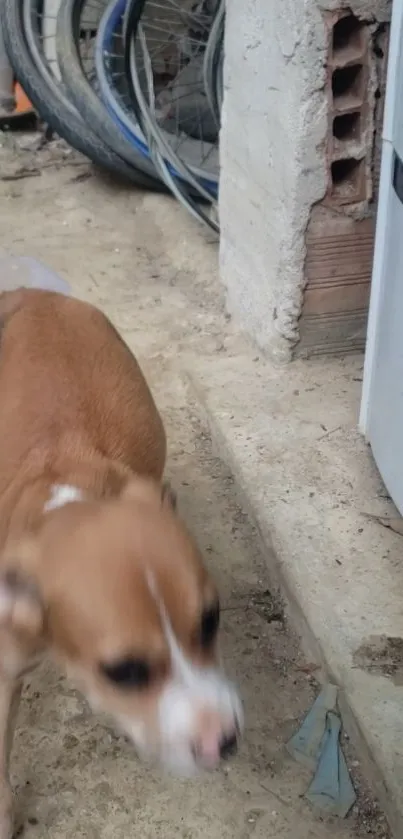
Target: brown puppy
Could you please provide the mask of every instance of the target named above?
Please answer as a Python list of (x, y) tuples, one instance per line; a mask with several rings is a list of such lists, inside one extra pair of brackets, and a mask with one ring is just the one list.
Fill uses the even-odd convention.
[(105, 316), (88, 304), (50, 292), (21, 290), (0, 295), (0, 819), (0, 839), (10, 839), (12, 832), (12, 800), (8, 776), (9, 755), (21, 676), (48, 651), (75, 680), (94, 707), (109, 712), (142, 752), (183, 773), (216, 766), (220, 758), (233, 751), (243, 720), (238, 695), (217, 666), (218, 597), (196, 545), (175, 513), (171, 495), (161, 482), (165, 463), (166, 443), (162, 422), (136, 360)]

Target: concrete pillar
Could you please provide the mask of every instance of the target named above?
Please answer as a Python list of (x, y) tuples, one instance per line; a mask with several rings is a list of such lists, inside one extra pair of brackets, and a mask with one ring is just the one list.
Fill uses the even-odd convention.
[[(240, 324), (267, 353), (279, 361), (289, 360), (299, 337), (299, 321), (304, 299), (305, 278), (306, 234), (313, 207), (331, 195), (329, 176), (329, 91), (332, 83), (329, 74), (329, 52), (332, 36), (331, 22), (338, 14), (351, 12), (368, 25), (370, 36), (380, 21), (389, 20), (391, 3), (387, 0), (353, 0), (349, 3), (283, 0), (227, 0), (224, 81), (225, 91), (222, 117), (220, 203), (221, 244), (220, 249), (221, 278), (226, 287), (228, 308)], [(368, 112), (374, 99), (364, 108), (367, 121), (359, 154), (365, 156), (373, 141), (373, 114)], [(352, 213), (363, 212), (374, 196), (369, 186), (362, 201), (355, 200)], [(337, 200), (331, 211), (335, 220), (338, 210)]]

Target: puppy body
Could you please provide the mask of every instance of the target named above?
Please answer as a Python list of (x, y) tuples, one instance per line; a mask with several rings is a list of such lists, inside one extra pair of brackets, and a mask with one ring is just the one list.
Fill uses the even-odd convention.
[(138, 363), (106, 317), (92, 306), (58, 294), (23, 289), (0, 296), (0, 651), (0, 839), (11, 839), (12, 813), (8, 774), (10, 744), (21, 675), (47, 650), (78, 683), (92, 705), (111, 714), (142, 752), (182, 772), (191, 772), (199, 766), (213, 767), (224, 752), (232, 749), (242, 722), (238, 696), (217, 667), (216, 632), (218, 623), (217, 594), (194, 542), (175, 513), (161, 482), (165, 463), (166, 441), (162, 422)]

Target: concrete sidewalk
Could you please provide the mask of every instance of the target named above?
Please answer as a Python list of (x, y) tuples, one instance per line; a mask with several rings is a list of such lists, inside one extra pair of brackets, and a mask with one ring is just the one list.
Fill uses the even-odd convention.
[[(273, 596), (273, 579), (280, 579), (292, 599), (289, 614), (296, 624), (310, 627), (304, 636), (321, 638), (321, 652), (343, 686), (365, 734), (374, 717), (378, 727), (367, 736), (378, 765), (378, 776), (387, 778), (391, 798), (398, 802), (401, 759), (396, 757), (394, 784), (387, 735), (398, 715), (400, 692), (389, 680), (354, 669), (353, 654), (372, 633), (401, 635), (399, 569), (391, 564), (400, 547), (400, 539), (361, 518), (360, 511), (384, 512), (388, 506), (377, 494), (380, 486), (364, 447), (354, 430), (359, 388), (359, 364), (295, 365), (276, 371), (257, 356), (225, 314), (217, 270), (217, 248), (174, 200), (121, 188), (98, 177), (85, 161), (52, 144), (41, 150), (19, 155), (8, 134), (0, 153), (2, 173), (36, 166), (41, 176), (0, 182), (2, 244), (7, 250), (40, 258), (70, 282), (75, 295), (94, 302), (109, 314), (142, 363), (164, 417), (169, 437), (168, 473), (179, 493), (179, 508), (195, 534), (222, 592), (224, 653), (228, 669), (239, 681), (245, 701), (248, 725), (243, 747), (235, 760), (208, 778), (182, 782), (161, 776), (138, 761), (132, 748), (113, 735), (89, 710), (80, 695), (51, 666), (27, 678), (13, 757), (13, 780), (17, 793), (18, 815), (25, 824), (24, 838), (150, 839), (389, 839), (389, 829), (364, 779), (351, 745), (345, 750), (358, 788), (358, 802), (347, 820), (325, 819), (302, 798), (310, 778), (283, 748), (311, 706), (317, 689), (311, 654), (308, 661)], [(251, 509), (264, 537), (264, 550), (251, 518), (244, 512)], [(213, 453), (205, 417), (209, 418), (219, 458)], [(344, 484), (347, 469), (354, 471), (351, 488)], [(238, 484), (248, 502), (240, 508)], [(236, 482), (222, 458), (232, 464)]]
[(398, 516), (376, 470), (370, 451), (357, 431), (363, 357), (298, 363), (276, 370), (250, 350), (237, 357), (215, 359), (209, 366), (204, 362), (188, 371), (199, 401), (203, 403), (218, 453), (229, 463), (265, 545), (269, 569), (287, 598), (289, 613), (308, 647), (344, 691), (343, 700), (345, 724), (358, 743), (366, 772), (374, 783), (398, 837), (403, 836), (403, 537), (382, 525), (377, 517)]

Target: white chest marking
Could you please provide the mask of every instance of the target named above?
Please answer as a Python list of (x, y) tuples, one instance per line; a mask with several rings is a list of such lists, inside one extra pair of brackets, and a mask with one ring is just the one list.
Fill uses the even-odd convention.
[(84, 495), (82, 491), (76, 487), (65, 484), (54, 484), (51, 489), (51, 497), (46, 503), (44, 509), (45, 512), (49, 512), (53, 510), (64, 506), (69, 503), (81, 501), (84, 499)]

